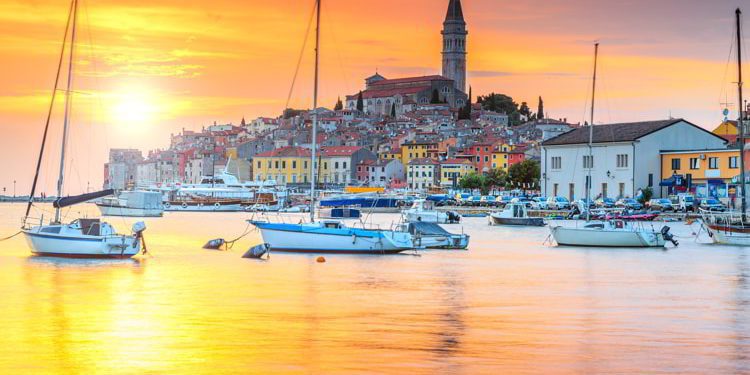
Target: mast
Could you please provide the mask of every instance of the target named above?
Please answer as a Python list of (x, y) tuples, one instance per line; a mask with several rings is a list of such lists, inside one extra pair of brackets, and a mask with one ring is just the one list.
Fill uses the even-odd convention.
[[(593, 135), (595, 100), (595, 96), (597, 72), (598, 48), (600, 43), (595, 43), (594, 68), (593, 72), (592, 89), (591, 107), (589, 131), (589, 140), (588, 144), (589, 152), (589, 160), (588, 177), (586, 183), (586, 205), (589, 205), (590, 198), (591, 193), (592, 177), (591, 173), (593, 165)], [(587, 214), (585, 220), (590, 221), (590, 207), (586, 207)]]
[(31, 207), (33, 203), (35, 193), (44, 152), (50, 123), (55, 101), (61, 73), (66, 47), (67, 39), (73, 12), (73, 8), (76, 0), (72, 0), (70, 5), (68, 14), (68, 18), (64, 34), (63, 42), (57, 66), (57, 71), (52, 93), (51, 100), (47, 116), (41, 145), (31, 190), (27, 204), (26, 212), (23, 220), (24, 226), (29, 215)]
[[(71, 91), (74, 68), (74, 58), (76, 34), (77, 13), (78, 7), (78, 0), (73, 0), (73, 13), (69, 60), (68, 72), (66, 88), (64, 116), (63, 136), (62, 137), (59, 175), (57, 183), (57, 198), (62, 198), (65, 173), (65, 160), (67, 140), (69, 133), (70, 114), (72, 91)], [(60, 208), (56, 208), (55, 213), (55, 223), (59, 223), (61, 218), (60, 215)]]
[(313, 223), (315, 219), (315, 190), (317, 173), (316, 162), (317, 134), (317, 110), (318, 92), (319, 70), (319, 58), (320, 36), (320, 24), (321, 0), (316, 0), (316, 35), (315, 39), (316, 43), (315, 48), (315, 59), (314, 82), (313, 105), (312, 139), (311, 158), (311, 180), (310, 203), (310, 219)]
[(739, 120), (738, 122), (739, 136), (741, 179), (741, 200), (742, 222), (744, 223), (746, 219), (746, 191), (745, 168), (744, 158), (745, 150), (745, 126), (744, 122), (745, 118), (743, 104), (743, 91), (742, 68), (742, 53), (741, 12), (740, 8), (736, 8), (736, 15), (737, 47), (738, 79), (737, 85), (738, 83), (739, 109)]

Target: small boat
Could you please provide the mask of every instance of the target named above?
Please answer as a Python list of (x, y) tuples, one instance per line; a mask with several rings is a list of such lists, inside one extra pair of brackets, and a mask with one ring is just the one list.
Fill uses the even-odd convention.
[(461, 216), (457, 213), (452, 211), (445, 212), (436, 210), (433, 201), (422, 199), (418, 199), (414, 201), (412, 206), (401, 212), (406, 222), (422, 222), (444, 224), (460, 223)]
[(401, 208), (402, 200), (396, 197), (382, 196), (378, 194), (368, 193), (360, 194), (347, 194), (329, 197), (322, 199), (319, 203), (320, 208), (345, 207), (355, 207), (365, 212), (390, 213), (398, 212)]
[(417, 248), (440, 249), (467, 249), (470, 236), (466, 234), (458, 234), (450, 233), (439, 225), (434, 223), (420, 222), (411, 222), (404, 225), (404, 230), (412, 235), (414, 244)]
[(619, 219), (587, 224), (581, 227), (569, 227), (550, 225), (550, 232), (556, 243), (561, 246), (609, 247), (664, 247), (669, 240), (677, 247), (678, 243), (670, 233), (670, 228), (666, 225), (659, 231), (647, 230), (638, 224)]
[(527, 207), (521, 203), (510, 203), (501, 211), (491, 213), (488, 220), (489, 220), (490, 225), (502, 225), (525, 226), (542, 226), (546, 225), (545, 221), (541, 218), (528, 216)]
[(391, 254), (398, 253), (415, 248), (410, 232), (364, 229), (349, 227), (337, 220), (324, 220), (311, 223), (295, 224), (274, 223), (250, 220), (249, 222), (258, 228), (265, 243), (267, 243), (272, 251), (279, 252), (333, 253), (346, 254)]
[(96, 204), (103, 216), (145, 217), (162, 217), (164, 211), (161, 194), (157, 192), (143, 191), (122, 191), (117, 197), (104, 197)]
[(201, 212), (236, 212), (247, 211), (249, 206), (243, 206), (241, 200), (233, 199), (195, 197), (191, 199), (186, 199), (172, 200), (165, 202), (163, 206), (165, 211)]
[[(129, 258), (139, 253), (143, 242), (143, 233), (146, 228), (144, 222), (137, 222), (131, 228), (132, 234), (118, 234), (113, 226), (98, 219), (79, 219), (66, 223), (62, 222), (61, 209), (70, 206), (109, 196), (115, 193), (111, 189), (74, 196), (62, 197), (65, 184), (66, 154), (70, 130), (72, 97), (75, 92), (72, 86), (75, 62), (74, 55), (75, 48), (78, 7), (78, 0), (72, 0), (61, 55), (61, 63), (67, 49), (67, 86), (63, 89), (58, 86), (62, 71), (63, 65), (59, 65), (38, 158), (33, 182), (21, 230), (33, 254), (43, 256), (77, 257), (86, 258)], [(54, 218), (48, 224), (44, 224), (41, 217), (39, 226), (28, 224), (30, 210), (33, 205), (35, 192), (39, 176), (52, 115), (54, 111), (55, 97), (59, 91), (65, 93), (65, 100), (60, 153), (59, 172), (57, 183), (57, 199), (52, 203), (55, 209)], [(68, 49), (68, 27), (72, 28)]]

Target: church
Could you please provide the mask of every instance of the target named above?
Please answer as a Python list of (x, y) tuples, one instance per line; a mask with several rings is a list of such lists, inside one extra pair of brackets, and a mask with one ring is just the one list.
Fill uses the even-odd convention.
[[(447, 12), (441, 33), (443, 37), (442, 56), (442, 75), (437, 75), (388, 79), (377, 73), (365, 80), (366, 86), (362, 93), (364, 113), (386, 115), (390, 114), (394, 106), (397, 114), (401, 114), (414, 108), (418, 105), (429, 104), (436, 91), (441, 102), (447, 103), (453, 108), (459, 108), (465, 105), (468, 99), (466, 92), (466, 49), (467, 31), (460, 0), (450, 0)], [(359, 93), (346, 96), (346, 109), (356, 109)]]

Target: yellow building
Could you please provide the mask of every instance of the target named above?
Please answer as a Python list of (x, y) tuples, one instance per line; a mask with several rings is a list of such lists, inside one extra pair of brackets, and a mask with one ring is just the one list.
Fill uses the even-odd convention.
[(401, 160), (403, 165), (408, 166), (411, 160), (417, 159), (428, 158), (429, 156), (428, 151), (436, 150), (438, 148), (438, 144), (433, 142), (408, 142), (401, 145)]
[(401, 160), (401, 149), (396, 149), (398, 150), (380, 152), (378, 155), (379, 159), (384, 160), (388, 160), (397, 159)]
[(507, 172), (510, 165), (509, 160), (510, 156), (509, 155), (512, 150), (513, 150), (513, 146), (506, 144), (498, 144), (492, 154), (491, 159), (491, 165), (492, 169), (499, 169), (503, 170)]
[(661, 183), (657, 181), (653, 182), (653, 186), (661, 186), (668, 189), (668, 193), (673, 193), (689, 189), (695, 192), (697, 196), (702, 197), (713, 195), (719, 197), (726, 197), (729, 186), (727, 184), (731, 183), (733, 178), (740, 174), (740, 154), (738, 149), (711, 149), (705, 150), (661, 151)]
[(309, 182), (310, 166), (310, 161), (311, 153), (309, 149), (289, 146), (256, 155), (253, 159), (253, 170), (256, 181), (276, 180), (277, 183), (282, 184), (306, 183)]
[(474, 168), (470, 160), (465, 159), (449, 159), (440, 163), (440, 185), (444, 187), (453, 187), (455, 182), (456, 186), (461, 179), (468, 174), (474, 171)]

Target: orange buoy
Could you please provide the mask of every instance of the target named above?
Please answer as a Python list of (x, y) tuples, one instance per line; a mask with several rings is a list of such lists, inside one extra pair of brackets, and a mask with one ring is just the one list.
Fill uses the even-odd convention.
[(316, 258), (316, 262), (321, 263), (327, 262), (326, 261), (326, 259), (322, 256), (320, 256)]

